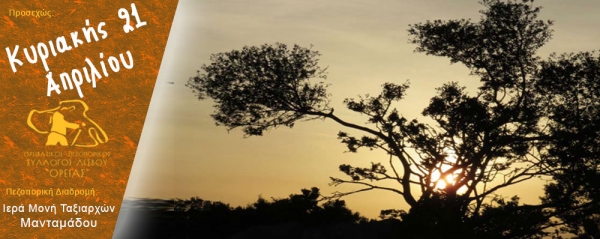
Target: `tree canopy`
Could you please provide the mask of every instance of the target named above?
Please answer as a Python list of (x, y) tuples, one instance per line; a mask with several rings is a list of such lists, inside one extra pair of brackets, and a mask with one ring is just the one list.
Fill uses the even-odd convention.
[[(401, 195), (411, 209), (400, 214), (404, 223), (419, 225), (425, 233), (439, 229), (464, 234), (475, 227), (515, 238), (528, 238), (545, 235), (544, 229), (555, 227), (579, 235), (600, 237), (600, 163), (597, 156), (600, 151), (600, 59), (595, 52), (588, 52), (553, 55), (545, 59), (536, 55), (537, 50), (550, 40), (552, 22), (538, 19), (539, 8), (528, 0), (516, 1), (482, 0), (484, 8), (478, 21), (468, 19), (427, 21), (409, 26), (410, 43), (416, 46), (415, 52), (449, 58), (451, 62), (465, 65), (480, 81), (480, 86), (473, 95), (457, 82), (450, 82), (441, 86), (421, 114), (434, 120), (434, 124), (423, 123), (417, 119), (406, 119), (393, 105), (403, 99), (409, 87), (408, 82), (383, 84), (381, 94), (343, 100), (347, 109), (369, 117), (368, 124), (364, 125), (346, 121), (336, 115), (329, 103), (330, 96), (327, 92), (326, 69), (318, 66), (320, 52), (296, 45), (292, 47), (280, 43), (249, 47), (212, 55), (210, 64), (202, 66), (197, 76), (190, 78), (187, 86), (193, 89), (199, 99), (212, 98), (215, 103), (214, 121), (230, 129), (242, 128), (246, 136), (260, 136), (266, 131), (282, 126), (291, 127), (298, 121), (317, 119), (333, 120), (346, 128), (357, 130), (365, 135), (354, 136), (342, 131), (337, 135), (350, 152), (357, 152), (363, 148), (382, 150), (389, 155), (389, 164), (373, 163), (370, 168), (340, 165), (340, 169), (349, 179), (332, 178), (332, 184), (357, 184), (365, 187), (359, 190), (331, 195), (333, 199), (373, 189), (391, 191)], [(539, 205), (519, 205), (517, 196), (508, 202), (497, 197), (498, 190), (538, 177), (549, 179)], [(505, 221), (494, 221), (490, 215), (501, 215), (531, 222), (517, 226)], [(398, 187), (390, 188), (376, 184), (382, 180), (398, 181)], [(443, 180), (445, 187), (438, 187)]]

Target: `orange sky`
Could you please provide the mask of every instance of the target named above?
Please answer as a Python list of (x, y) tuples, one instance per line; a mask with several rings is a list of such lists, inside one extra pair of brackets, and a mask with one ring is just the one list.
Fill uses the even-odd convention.
[[(343, 153), (346, 147), (336, 139), (337, 132), (345, 129), (331, 121), (300, 122), (292, 129), (282, 128), (270, 132), (261, 137), (243, 139), (240, 130), (228, 133), (225, 128), (215, 126), (210, 114), (213, 110), (211, 101), (198, 101), (185, 85), (189, 77), (194, 76), (202, 64), (209, 63), (210, 54), (239, 49), (244, 46), (279, 42), (291, 45), (296, 44), (307, 47), (311, 44), (322, 53), (321, 66), (329, 66), (328, 75), (332, 104), (339, 116), (360, 124), (366, 120), (341, 106), (343, 99), (368, 93), (377, 94), (382, 83), (412, 81), (407, 98), (396, 106), (405, 117), (424, 119), (419, 115), (435, 92), (435, 88), (449, 81), (458, 81), (473, 92), (478, 85), (478, 80), (469, 76), (466, 68), (461, 65), (450, 65), (449, 60), (413, 52), (415, 46), (408, 43), (408, 24), (437, 19), (479, 18), (478, 10), (483, 8), (475, 1), (451, 1), (385, 0), (381, 1), (353, 0), (332, 0), (328, 1), (306, 0), (204, 1), (180, 0), (127, 189), (125, 197), (186, 198), (197, 196), (209, 200), (218, 200), (237, 206), (254, 202), (260, 193), (265, 197), (284, 197), (303, 188), (316, 186), (326, 193), (350, 188), (328, 186), (330, 176), (343, 177), (337, 167), (344, 163), (356, 166), (368, 166), (371, 161), (386, 160), (384, 153), (363, 151), (356, 154)], [(553, 39), (537, 53), (545, 58), (552, 52), (560, 53), (596, 50), (600, 42), (600, 1), (580, 0), (539, 0), (534, 4), (544, 6), (539, 18), (555, 20)], [(350, 208), (370, 217), (376, 217), (381, 209), (405, 207), (401, 197), (392, 193), (372, 191), (345, 198)], [(526, 202), (535, 203), (542, 190), (542, 182), (532, 180), (501, 192), (508, 197), (518, 194)]]

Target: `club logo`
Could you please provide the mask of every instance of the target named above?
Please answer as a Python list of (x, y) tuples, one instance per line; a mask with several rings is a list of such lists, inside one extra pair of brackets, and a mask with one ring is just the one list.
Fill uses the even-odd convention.
[(88, 117), (86, 113), (89, 109), (88, 105), (84, 102), (80, 100), (66, 100), (60, 102), (58, 107), (46, 110), (31, 110), (28, 116), (27, 121), (28, 126), (36, 132), (47, 136), (46, 146), (55, 146), (94, 147), (107, 142), (108, 138), (105, 132), (98, 124)]

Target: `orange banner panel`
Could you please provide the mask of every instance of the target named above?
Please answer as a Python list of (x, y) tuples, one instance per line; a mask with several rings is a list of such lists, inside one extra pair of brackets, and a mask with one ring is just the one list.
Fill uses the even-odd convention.
[(145, 1), (57, 1), (0, 1), (0, 9), (3, 13), (0, 20), (0, 75), (2, 79), (0, 86), (0, 184), (0, 233), (2, 238), (111, 238), (130, 172), (177, 4), (177, 0)]

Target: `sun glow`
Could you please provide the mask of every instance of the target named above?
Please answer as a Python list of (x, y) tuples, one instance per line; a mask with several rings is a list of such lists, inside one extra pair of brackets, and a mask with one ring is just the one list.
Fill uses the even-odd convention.
[[(454, 154), (450, 153), (447, 158), (447, 163), (450, 163), (441, 165), (440, 169), (433, 171), (431, 175), (431, 181), (434, 185), (435, 189), (445, 189), (449, 185), (453, 185), (457, 183), (456, 181), (457, 177), (463, 170), (458, 170), (451, 174), (441, 179), (442, 172), (445, 172), (453, 167), (451, 165), (456, 163), (456, 157)], [(468, 187), (463, 186), (457, 190), (457, 194), (462, 194), (466, 192)]]

